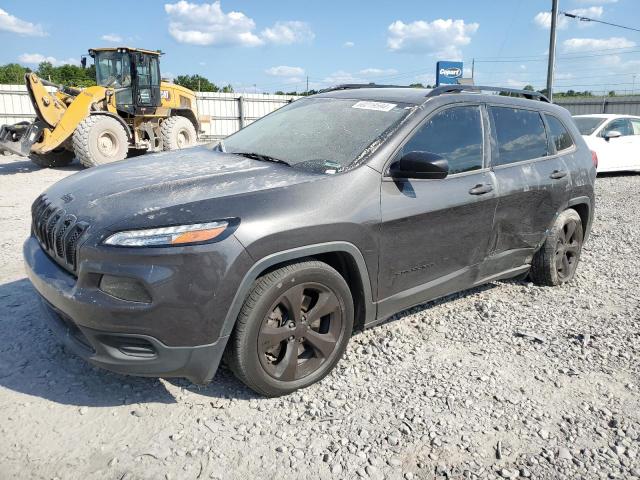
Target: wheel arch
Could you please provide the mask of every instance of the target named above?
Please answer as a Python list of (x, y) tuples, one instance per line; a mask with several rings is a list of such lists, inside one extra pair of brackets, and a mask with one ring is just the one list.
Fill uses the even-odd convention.
[(196, 135), (199, 136), (199, 130), (200, 126), (195, 114), (193, 110), (187, 109), (172, 109), (168, 118), (177, 116), (181, 116), (187, 118), (193, 125), (196, 131)]
[(368, 272), (364, 258), (356, 246), (347, 242), (328, 242), (286, 250), (269, 255), (256, 262), (245, 275), (238, 288), (225, 317), (220, 336), (229, 336), (232, 332), (242, 306), (250, 290), (257, 278), (266, 273), (285, 264), (300, 260), (311, 258), (324, 262), (337, 270), (345, 279), (351, 291), (354, 302), (354, 329), (361, 329), (375, 318), (375, 304), (373, 303), (371, 287)]
[(587, 239), (591, 229), (592, 218), (593, 216), (592, 203), (589, 197), (578, 197), (571, 199), (568, 203), (567, 208), (571, 208), (577, 211), (580, 217), (583, 226), (584, 240)]

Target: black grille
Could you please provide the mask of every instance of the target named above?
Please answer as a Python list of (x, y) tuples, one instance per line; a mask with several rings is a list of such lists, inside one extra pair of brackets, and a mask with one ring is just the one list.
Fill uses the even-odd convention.
[(82, 236), (89, 225), (85, 222), (78, 221), (75, 216), (66, 212), (63, 208), (55, 206), (43, 195), (38, 197), (32, 206), (32, 231), (44, 250), (62, 266), (71, 272), (75, 272), (77, 267), (77, 249)]

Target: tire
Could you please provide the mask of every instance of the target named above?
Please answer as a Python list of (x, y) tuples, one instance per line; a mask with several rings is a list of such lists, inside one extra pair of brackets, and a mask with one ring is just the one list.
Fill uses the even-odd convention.
[[(352, 332), (354, 312), (350, 290), (343, 277), (334, 269), (322, 262), (309, 260), (284, 266), (257, 279), (246, 299), (240, 313), (226, 353), (227, 362), (236, 376), (250, 388), (259, 394), (269, 397), (281, 396), (320, 381), (331, 371), (343, 355)], [(299, 297), (299, 309), (288, 307), (297, 303)]]
[(530, 278), (533, 283), (545, 286), (556, 286), (571, 281), (575, 274), (579, 262), (584, 236), (584, 232), (580, 216), (574, 209), (567, 209), (558, 216), (545, 242), (534, 256), (530, 272)]
[(63, 167), (69, 165), (75, 157), (74, 152), (67, 150), (64, 148), (59, 148), (45, 154), (30, 154), (29, 159), (38, 166), (44, 168), (48, 168)]
[(197, 141), (197, 137), (196, 130), (193, 124), (188, 118), (181, 116), (173, 116), (164, 120), (161, 124), (160, 128), (163, 144), (163, 150), (167, 151), (188, 148), (196, 145)]
[(91, 167), (106, 164), (126, 158), (129, 146), (127, 132), (119, 121), (107, 115), (90, 115), (78, 125), (72, 137), (72, 143), (75, 154), (84, 167)]

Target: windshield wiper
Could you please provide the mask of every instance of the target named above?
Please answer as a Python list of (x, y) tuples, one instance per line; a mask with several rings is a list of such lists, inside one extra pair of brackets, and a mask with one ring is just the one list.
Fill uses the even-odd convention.
[(231, 153), (237, 155), (257, 160), (283, 164), (288, 166), (292, 165), (284, 160), (273, 157), (263, 154), (252, 152), (226, 152)]

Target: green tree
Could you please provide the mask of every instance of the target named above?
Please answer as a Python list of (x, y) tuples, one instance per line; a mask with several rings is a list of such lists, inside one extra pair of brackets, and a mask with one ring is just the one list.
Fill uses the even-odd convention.
[(523, 90), (528, 91), (534, 91), (534, 87), (531, 85), (527, 85), (525, 86), (524, 86)]
[(180, 75), (175, 78), (173, 82), (177, 84), (194, 91), (207, 92), (219, 92), (220, 88), (206, 78), (200, 75), (196, 74), (194, 75)]
[(222, 88), (222, 92), (225, 93), (232, 93), (235, 91), (230, 83)]
[(30, 72), (30, 69), (24, 67), (16, 63), (7, 64), (0, 67), (0, 84), (24, 84), (24, 77), (26, 73)]
[(425, 88), (425, 86), (421, 83), (413, 83), (409, 85), (409, 87), (416, 88)]

